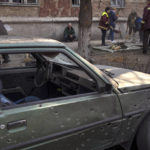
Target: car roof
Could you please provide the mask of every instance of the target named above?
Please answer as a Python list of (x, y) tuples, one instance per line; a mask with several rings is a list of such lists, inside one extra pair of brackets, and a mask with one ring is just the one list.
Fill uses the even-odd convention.
[[(10, 49), (10, 53), (11, 52), (16, 49), (17, 49), (18, 52), (22, 50), (23, 48), (25, 52), (26, 47), (27, 49), (29, 48), (65, 48), (66, 46), (62, 43), (56, 40), (43, 38), (28, 38), (20, 37), (22, 38), (14, 37), (6, 37), (8, 36), (4, 37), (5, 36), (1, 37), (0, 38), (0, 52), (4, 53), (4, 50), (8, 52)], [(36, 49), (34, 50), (37, 51)]]

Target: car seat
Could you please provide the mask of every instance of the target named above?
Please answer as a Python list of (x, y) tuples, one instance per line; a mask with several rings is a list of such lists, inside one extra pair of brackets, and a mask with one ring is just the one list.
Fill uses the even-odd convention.
[(25, 103), (38, 101), (41, 99), (35, 96), (27, 96), (21, 99), (17, 100), (14, 102), (10, 100), (5, 96), (2, 94), (3, 85), (1, 79), (0, 82), (0, 102), (5, 105), (9, 105), (16, 104)]
[(2, 86), (2, 81), (0, 79), (0, 103), (6, 105), (10, 105), (14, 103), (12, 102), (2, 94), (3, 84)]

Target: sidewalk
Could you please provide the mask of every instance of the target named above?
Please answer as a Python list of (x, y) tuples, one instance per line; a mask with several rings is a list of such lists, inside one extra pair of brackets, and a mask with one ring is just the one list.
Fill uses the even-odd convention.
[[(101, 46), (101, 40), (92, 40), (90, 43), (91, 47), (94, 48), (101, 50), (104, 49), (102, 50), (109, 49), (109, 47), (113, 45), (114, 43), (113, 43), (109, 40), (106, 40), (106, 42), (108, 46)], [(142, 44), (143, 43), (133, 43), (129, 40), (126, 40), (118, 39), (114, 41), (116, 42), (115, 43), (118, 42), (124, 42), (125, 43), (130, 47), (134, 46), (132, 45), (136, 46), (140, 46), (141, 48)], [(63, 42), (66, 46), (67, 44), (67, 46), (75, 51), (78, 49), (78, 41), (73, 41), (75, 42)]]
[[(149, 63), (150, 55), (150, 50), (148, 50), (148, 54), (146, 55), (145, 56), (142, 52), (142, 43), (136, 42), (138, 43), (134, 43), (129, 40), (120, 40), (120, 39), (116, 41), (119, 42), (125, 42), (125, 44), (128, 48), (127, 49), (113, 50), (112, 51), (110, 47), (115, 43), (111, 43), (113, 42), (107, 40), (106, 42), (108, 46), (101, 46), (101, 41), (99, 40), (91, 41), (90, 43), (92, 48), (91, 51), (90, 60), (91, 58), (93, 64), (97, 64), (106, 65), (118, 67), (130, 69), (143, 72), (150, 73), (150, 69), (146, 69)], [(77, 50), (78, 46), (78, 41), (74, 41), (76, 42), (67, 43), (63, 43), (65, 44), (69, 47), (75, 51)]]

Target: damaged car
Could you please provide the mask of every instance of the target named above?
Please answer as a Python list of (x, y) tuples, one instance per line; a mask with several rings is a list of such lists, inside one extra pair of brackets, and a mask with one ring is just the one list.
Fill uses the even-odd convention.
[(150, 119), (150, 75), (143, 73), (131, 70), (107, 66), (95, 65), (91, 64), (65, 45), (55, 40), (38, 39), (10, 40), (0, 40), (0, 55), (9, 55), (9, 62), (4, 64), (1, 56), (0, 73), (0, 150), (26, 149), (37, 150), (45, 150), (49, 149), (54, 150), (103, 150), (117, 145), (121, 145), (128, 150), (134, 149), (141, 150), (150, 150), (150, 129), (149, 125)]

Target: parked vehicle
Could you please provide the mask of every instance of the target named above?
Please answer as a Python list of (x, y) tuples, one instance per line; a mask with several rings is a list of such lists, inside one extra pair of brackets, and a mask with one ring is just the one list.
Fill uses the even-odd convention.
[(150, 95), (150, 75), (143, 73), (125, 69), (98, 65), (94, 66), (63, 44), (55, 40), (37, 39), (29, 40), (25, 39), (21, 40), (0, 40), (0, 54), (9, 54), (10, 58), (10, 62), (0, 64), (0, 150), (24, 149), (39, 150), (102, 150), (117, 145), (122, 145), (128, 149), (136, 145), (139, 150), (149, 150), (149, 139), (150, 129), (149, 125)]

